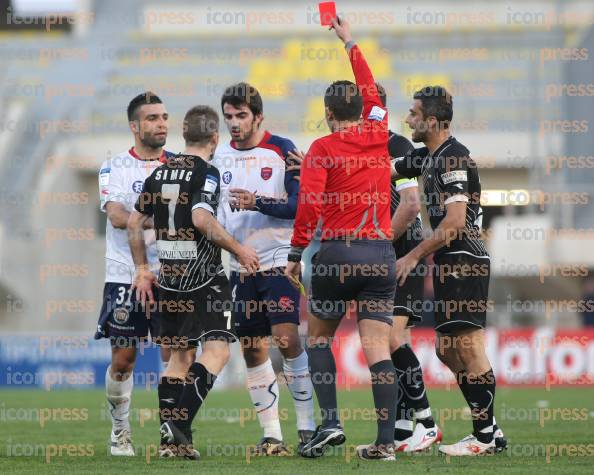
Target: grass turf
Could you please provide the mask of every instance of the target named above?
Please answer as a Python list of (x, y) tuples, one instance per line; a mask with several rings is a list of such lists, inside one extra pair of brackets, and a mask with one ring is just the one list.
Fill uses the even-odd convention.
[[(36, 391), (22, 390), (0, 391), (0, 473), (194, 473), (199, 470), (212, 474), (233, 472), (283, 474), (335, 473), (366, 470), (376, 473), (458, 473), (462, 471), (467, 475), (496, 471), (502, 473), (591, 473), (594, 462), (594, 388), (566, 388), (547, 391), (538, 388), (522, 389), (499, 388), (497, 393), (496, 416), (508, 439), (510, 447), (505, 453), (494, 456), (466, 458), (450, 458), (438, 455), (435, 450), (411, 456), (399, 455), (395, 463), (359, 461), (354, 454), (354, 446), (374, 441), (375, 431), (371, 393), (368, 389), (339, 392), (339, 404), (345, 415), (342, 419), (348, 443), (319, 459), (311, 460), (298, 457), (246, 459), (246, 447), (257, 442), (262, 433), (253, 415), (247, 391), (242, 390), (212, 392), (194, 424), (196, 441), (203, 458), (200, 462), (156, 458), (154, 454), (159, 440), (155, 392), (136, 388), (133, 397), (131, 421), (137, 456), (133, 458), (116, 458), (108, 456), (110, 422), (103, 391)], [(458, 390), (430, 390), (429, 396), (437, 419), (444, 432), (444, 443), (454, 443), (472, 430), (462, 397)], [(282, 392), (280, 412), (285, 439), (294, 452), (297, 439), (292, 402), (288, 393)]]

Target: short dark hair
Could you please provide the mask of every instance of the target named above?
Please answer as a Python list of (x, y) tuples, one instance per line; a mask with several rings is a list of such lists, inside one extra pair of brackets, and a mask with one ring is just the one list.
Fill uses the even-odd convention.
[(376, 86), (378, 95), (385, 109), (387, 102), (387, 96), (385, 88), (378, 82), (376, 82), (375, 85)]
[(359, 119), (361, 115), (363, 107), (363, 99), (356, 84), (347, 80), (340, 80), (332, 83), (326, 90), (324, 98), (324, 105), (333, 113), (336, 120), (349, 120), (354, 121)]
[(190, 109), (185, 115), (183, 125), (183, 138), (187, 144), (204, 145), (219, 131), (219, 117), (215, 110), (208, 106), (204, 105), (198, 105)]
[(132, 121), (136, 119), (136, 114), (139, 108), (144, 105), (151, 104), (162, 104), (162, 100), (158, 96), (152, 92), (147, 91), (143, 93), (138, 95), (131, 100), (129, 104), (127, 109), (127, 113), (128, 121)]
[(240, 82), (226, 88), (221, 99), (221, 110), (224, 106), (227, 102), (228, 103), (235, 107), (239, 107), (243, 105), (247, 105), (253, 114), (255, 116), (263, 113), (263, 104), (261, 96), (256, 88), (245, 82)]
[(453, 99), (450, 93), (442, 86), (427, 86), (414, 93), (413, 98), (421, 101), (422, 105), (423, 117), (424, 119), (430, 116), (435, 116), (439, 123), (443, 124), (444, 128), (448, 128), (453, 116)]

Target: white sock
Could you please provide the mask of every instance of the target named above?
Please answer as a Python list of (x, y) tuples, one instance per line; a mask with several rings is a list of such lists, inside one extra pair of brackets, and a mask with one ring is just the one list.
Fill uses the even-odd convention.
[(247, 368), (247, 385), (250, 396), (256, 410), (260, 425), (264, 431), (264, 437), (272, 437), (282, 441), (282, 434), (278, 410), (279, 390), (276, 375), (273, 369), (271, 360), (269, 359), (264, 363), (254, 368)]
[(112, 430), (117, 431), (123, 429), (130, 431), (129, 416), (129, 411), (133, 386), (133, 373), (131, 372), (128, 378), (122, 381), (113, 380), (110, 374), (110, 367), (108, 367), (105, 378), (106, 384), (106, 394), (112, 421)]
[(313, 395), (313, 387), (308, 368), (308, 358), (307, 354), (304, 350), (298, 357), (283, 359), (283, 370), (288, 388), (293, 398), (296, 412), (297, 426), (297, 430), (315, 430), (314, 408)]
[(395, 420), (395, 429), (399, 429), (412, 432), (413, 430), (413, 422), (414, 421), (405, 419)]

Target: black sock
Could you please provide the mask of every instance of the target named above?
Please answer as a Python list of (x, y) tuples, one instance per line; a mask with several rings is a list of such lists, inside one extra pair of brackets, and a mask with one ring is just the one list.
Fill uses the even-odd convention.
[[(408, 415), (412, 415), (413, 410), (417, 412), (421, 411), (425, 413), (422, 417), (417, 417), (417, 422), (423, 424), (427, 429), (436, 426), (428, 408), (430, 408), (424, 384), (422, 371), (420, 363), (412, 349), (408, 344), (404, 344), (391, 354), (391, 358), (396, 370), (398, 377), (400, 389), (402, 393), (401, 403), (404, 407), (404, 412)], [(399, 411), (399, 420), (402, 411)]]
[(176, 420), (179, 416), (178, 411), (176, 411), (177, 405), (185, 382), (182, 379), (165, 377), (161, 377), (158, 387), (159, 408), (160, 424), (162, 424), (170, 420)]
[(185, 433), (190, 433), (192, 422), (210, 390), (213, 386), (217, 376), (211, 374), (200, 362), (196, 362), (191, 365), (187, 380), (182, 392), (177, 406), (182, 414), (176, 425), (182, 429)]
[(396, 418), (394, 434), (394, 439), (398, 441), (402, 441), (412, 436), (413, 432), (413, 411), (410, 407), (408, 410), (402, 400), (402, 391), (400, 383), (397, 388)]
[(335, 427), (339, 424), (337, 404), (336, 387), (336, 367), (334, 357), (329, 344), (316, 344), (307, 347), (309, 370), (316, 395), (321, 412), (322, 418), (322, 428)]
[(495, 377), (491, 368), (490, 370), (483, 374), (475, 376), (470, 376), (465, 372), (458, 373), (458, 383), (471, 410), (471, 414), (473, 423), (473, 434), (481, 443), (489, 443), (493, 440), (494, 428), (493, 423), (495, 390), (496, 386)]
[(398, 384), (397, 380), (396, 371), (391, 360), (384, 360), (374, 364), (370, 367), (373, 397), (377, 416), (378, 429), (377, 438), (375, 444), (384, 446), (393, 444), (394, 438), (394, 429), (396, 417), (396, 409), (394, 403), (397, 396), (397, 388)]

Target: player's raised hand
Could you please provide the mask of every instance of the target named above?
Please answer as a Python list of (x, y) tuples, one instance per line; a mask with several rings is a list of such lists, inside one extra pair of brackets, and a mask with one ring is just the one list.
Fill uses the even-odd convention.
[(350, 32), (350, 26), (344, 18), (337, 17), (331, 19), (332, 25), (329, 29), (334, 29), (338, 38), (342, 40), (345, 44), (353, 39)]
[[(154, 306), (155, 302), (153, 291), (153, 286), (158, 286), (156, 277), (149, 269), (141, 269), (136, 272), (132, 286), (131, 291), (135, 290), (136, 294), (136, 298), (144, 307), (148, 299), (149, 304)], [(150, 315), (147, 311), (147, 319), (149, 314)]]
[[(305, 157), (304, 151), (295, 150), (288, 152), (288, 158), (286, 162), (287, 164), (286, 171), (295, 171), (300, 172), (301, 166)], [(293, 178), (300, 182), (300, 176), (298, 175)]]
[(241, 246), (241, 250), (237, 254), (237, 259), (241, 265), (246, 269), (249, 274), (254, 274), (258, 271), (259, 267), (259, 259), (255, 250), (248, 246)]

